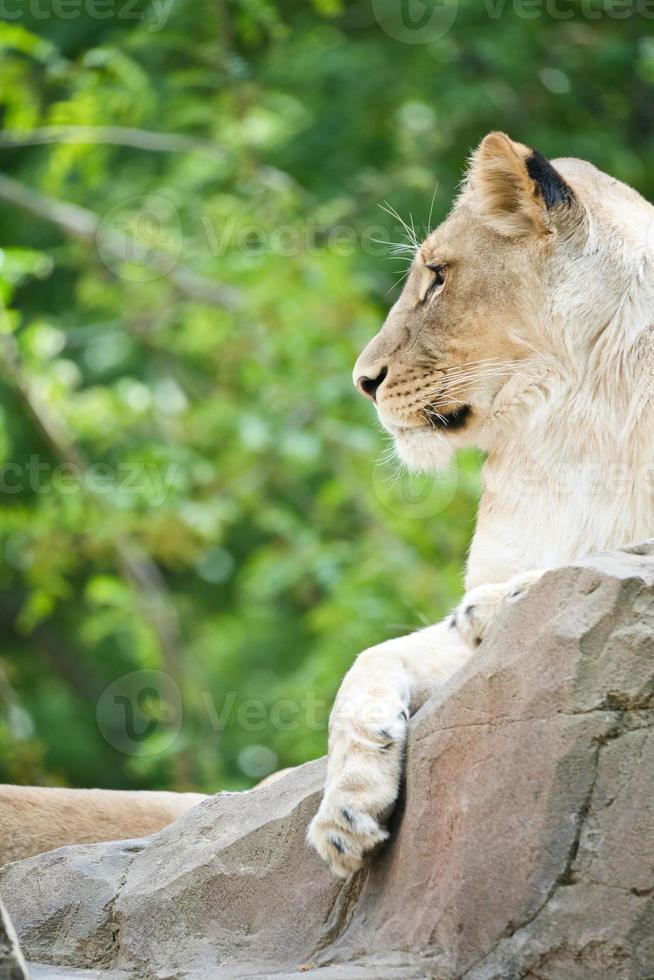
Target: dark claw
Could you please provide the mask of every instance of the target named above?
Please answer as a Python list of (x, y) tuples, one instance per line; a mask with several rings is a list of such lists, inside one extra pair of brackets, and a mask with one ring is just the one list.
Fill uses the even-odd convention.
[(334, 847), (341, 855), (345, 853), (345, 848), (343, 842), (338, 838), (330, 835), (329, 840)]
[(453, 613), (450, 617), (448, 623), (448, 628), (453, 630), (456, 626), (457, 622), (457, 617), (455, 613)]
[(341, 812), (343, 816), (350, 826), (354, 826), (355, 820), (353, 815), (350, 810), (346, 807), (342, 807)]
[(464, 614), (467, 618), (471, 617), (475, 610), (475, 606), (474, 605), (470, 605), (465, 608), (464, 613)]

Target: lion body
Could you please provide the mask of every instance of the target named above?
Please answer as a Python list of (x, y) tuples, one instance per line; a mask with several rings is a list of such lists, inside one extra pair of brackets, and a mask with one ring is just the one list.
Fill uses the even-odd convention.
[(444, 468), (457, 448), (474, 445), (485, 451), (482, 497), (467, 565), (465, 598), (449, 620), (362, 652), (344, 679), (331, 716), (327, 781), (320, 808), (309, 829), (308, 839), (337, 875), (349, 876), (388, 834), (383, 821), (397, 797), (410, 714), (469, 659), (503, 604), (520, 597), (547, 569), (654, 535), (654, 208), (635, 191), (580, 159), (549, 160), (496, 132), (485, 138), (474, 156), (461, 194), (448, 218), (419, 245), (404, 289), (379, 333), (360, 355), (354, 370), (355, 385), (373, 401), (403, 463), (415, 470)]
[(20, 786), (0, 784), (0, 865), (62, 846), (147, 836), (163, 828), (207, 797), (194, 793), (152, 792)]

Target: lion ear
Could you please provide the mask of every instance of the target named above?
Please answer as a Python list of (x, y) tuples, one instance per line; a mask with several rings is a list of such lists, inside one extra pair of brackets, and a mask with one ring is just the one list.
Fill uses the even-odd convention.
[(550, 163), (540, 153), (512, 140), (502, 132), (493, 132), (486, 136), (473, 155), (467, 182), (484, 220), (500, 234), (510, 237), (547, 233), (552, 228), (552, 210), (559, 207), (570, 207), (573, 197), (571, 189)]

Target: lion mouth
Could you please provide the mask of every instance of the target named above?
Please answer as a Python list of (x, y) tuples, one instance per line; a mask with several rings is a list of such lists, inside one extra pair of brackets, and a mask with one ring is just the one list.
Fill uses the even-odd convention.
[(448, 413), (437, 412), (433, 406), (429, 406), (423, 411), (428, 427), (445, 431), (455, 431), (463, 428), (466, 424), (471, 414), (472, 410), (469, 405), (465, 404)]

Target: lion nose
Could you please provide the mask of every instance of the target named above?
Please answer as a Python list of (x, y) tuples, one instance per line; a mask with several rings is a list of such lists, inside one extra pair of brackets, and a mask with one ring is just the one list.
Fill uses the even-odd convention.
[(376, 377), (370, 377), (366, 375), (357, 376), (356, 383), (357, 390), (365, 397), (369, 398), (373, 401), (376, 401), (377, 392), (387, 376), (388, 372), (387, 367), (383, 367)]

